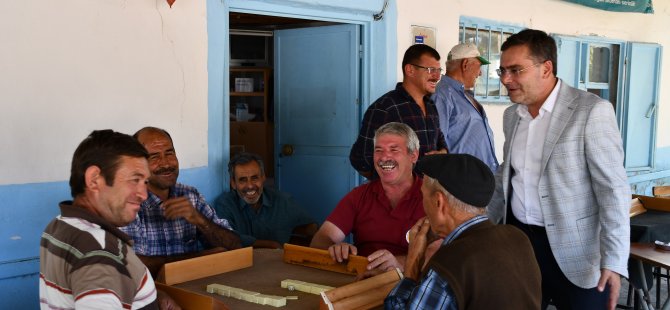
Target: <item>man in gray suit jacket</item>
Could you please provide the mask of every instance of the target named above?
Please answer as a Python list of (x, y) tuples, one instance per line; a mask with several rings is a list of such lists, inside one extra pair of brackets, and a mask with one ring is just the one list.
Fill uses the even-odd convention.
[(501, 65), (497, 72), (515, 104), (504, 112), (504, 161), (496, 176), (496, 192), (488, 208), (492, 221), (515, 225), (523, 230), (531, 240), (542, 275), (543, 310), (550, 301), (560, 309), (614, 309), (619, 293), (621, 276), (627, 276), (627, 263), (630, 241), (628, 210), (630, 198), (630, 189), (623, 164), (624, 157), (621, 139), (612, 104), (592, 94), (571, 87), (556, 77), (557, 52), (555, 41), (543, 31), (527, 29), (509, 37), (502, 45)]

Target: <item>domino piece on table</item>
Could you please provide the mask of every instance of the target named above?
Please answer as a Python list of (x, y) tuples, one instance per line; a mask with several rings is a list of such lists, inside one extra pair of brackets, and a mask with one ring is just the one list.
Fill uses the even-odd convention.
[(230, 291), (230, 297), (238, 299), (242, 299), (242, 291), (240, 289), (236, 288), (231, 288)]
[(297, 280), (287, 279), (282, 281), (281, 282), (281, 287), (289, 289), (291, 291), (295, 290), (307, 293), (316, 294), (320, 294), (320, 293), (328, 290), (333, 289), (333, 287), (312, 283)]
[(268, 299), (269, 295), (261, 294), (260, 294), (256, 296), (257, 300), (257, 302), (255, 303), (262, 305), (267, 305), (268, 303)]
[(284, 288), (288, 288), (289, 285), (294, 285), (298, 283), (299, 283), (303, 282), (301, 281), (290, 279), (286, 279), (281, 281), (281, 287)]
[(285, 306), (286, 304), (286, 299), (285, 297), (275, 296), (270, 296), (267, 298), (268, 302), (267, 304), (272, 306), (277, 307)]
[(310, 287), (310, 293), (315, 294), (322, 294), (320, 293), (329, 290), (334, 288), (332, 287), (323, 285), (315, 284)]
[(261, 293), (256, 292), (248, 291), (243, 295), (243, 300), (250, 302), (257, 303), (257, 296)]
[(250, 291), (218, 284), (211, 284), (207, 286), (207, 291), (211, 293), (215, 293), (223, 296), (230, 297), (249, 302), (264, 305), (270, 305), (276, 307), (281, 307), (286, 305), (286, 297), (280, 296), (268, 295), (262, 294), (258, 292)]
[(309, 293), (310, 291), (310, 283), (300, 281), (297, 283), (295, 283), (295, 288), (296, 290)]
[(225, 286), (218, 284), (211, 284), (207, 285), (207, 292), (209, 293), (213, 293), (218, 294), (218, 291), (222, 289)]

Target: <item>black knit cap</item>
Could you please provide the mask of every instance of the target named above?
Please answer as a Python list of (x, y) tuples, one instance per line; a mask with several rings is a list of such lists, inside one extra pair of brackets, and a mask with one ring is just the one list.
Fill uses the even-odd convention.
[(419, 160), (416, 166), (418, 171), (437, 180), (448, 192), (461, 201), (476, 207), (483, 208), (489, 203), (495, 189), (495, 182), (494, 177), (489, 167), (480, 160), (475, 157), (468, 154), (437, 154), (425, 156)]

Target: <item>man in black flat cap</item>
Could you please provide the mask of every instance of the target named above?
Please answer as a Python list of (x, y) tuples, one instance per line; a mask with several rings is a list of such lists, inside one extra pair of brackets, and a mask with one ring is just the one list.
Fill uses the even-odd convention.
[[(405, 263), (404, 277), (389, 294), (385, 301), (385, 309), (540, 309), (541, 287), (540, 272), (530, 243), (525, 234), (515, 227), (507, 225), (494, 225), (487, 218), (486, 209), (494, 190), (494, 177), (489, 167), (477, 158), (466, 154), (440, 154), (423, 157), (417, 164), (417, 170), (425, 174), (422, 187), (423, 205), (427, 217), (419, 220), (409, 232), (409, 250)], [(439, 244), (434, 256), (429, 252)], [(440, 239), (430, 243), (433, 235)]]

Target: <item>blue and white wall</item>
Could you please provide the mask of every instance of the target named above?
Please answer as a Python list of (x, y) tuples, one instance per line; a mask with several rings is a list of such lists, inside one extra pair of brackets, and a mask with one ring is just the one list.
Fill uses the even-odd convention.
[(395, 26), (383, 21), (372, 26), (372, 13), (381, 10), (383, 1), (341, 1), (335, 4), (322, 0), (263, 1), (177, 0), (171, 9), (164, 0), (120, 0), (98, 1), (66, 0), (51, 2), (26, 0), (0, 2), (0, 102), (2, 114), (0, 125), (0, 258), (0, 297), (3, 309), (38, 309), (39, 238), (46, 224), (59, 213), (56, 203), (70, 198), (67, 181), (72, 153), (80, 141), (94, 129), (110, 128), (130, 134), (143, 126), (150, 125), (166, 128), (172, 135), (181, 165), (180, 181), (194, 185), (211, 201), (227, 187), (225, 172), (229, 149), (227, 95), (227, 46), (228, 13), (230, 9), (239, 11), (355, 23), (365, 26), (365, 41), (384, 47), (372, 55), (370, 50), (365, 52), (366, 64), (364, 74), (375, 82), (367, 83), (366, 98), (377, 97), (394, 83), (394, 74), (387, 74), (388, 57), (395, 59), (395, 48), (387, 49), (386, 41), (395, 39)]
[[(670, 41), (664, 30), (670, 28), (670, 2), (655, 1), (656, 15), (604, 12), (556, 0), (512, 0), (500, 3), (486, 0), (391, 0), (384, 21), (372, 22), (371, 13), (380, 10), (384, 1), (266, 0), (215, 0), (199, 1), (177, 0), (171, 9), (164, 0), (47, 1), (0, 1), (0, 120), (0, 298), (7, 309), (37, 309), (37, 282), (39, 237), (44, 227), (58, 213), (57, 202), (70, 198), (67, 182), (72, 151), (91, 130), (105, 128), (131, 133), (145, 125), (161, 126), (172, 133), (182, 169), (180, 180), (197, 187), (211, 200), (227, 187), (225, 170), (228, 148), (226, 90), (220, 85), (227, 85), (226, 40), (228, 10), (267, 14), (273, 11), (278, 15), (358, 23), (365, 27), (363, 37), (373, 49), (365, 50), (364, 85), (364, 103), (368, 104), (402, 77), (399, 68), (403, 51), (410, 45), (410, 25), (436, 27), (438, 51), (444, 56), (457, 43), (459, 16), (469, 16), (538, 28), (551, 32), (573, 35), (596, 35), (631, 41), (655, 42), (667, 47)], [(670, 97), (670, 87), (661, 87), (658, 133), (670, 132), (670, 105), (664, 103)], [(502, 105), (486, 104), (496, 134), (498, 149), (502, 147)], [(659, 134), (657, 160), (670, 170), (670, 136)], [(669, 85), (666, 79), (670, 63), (665, 61), (661, 75), (661, 85)]]
[(59, 213), (57, 202), (70, 199), (68, 183), (71, 156), (78, 143), (94, 129), (110, 128), (131, 134), (146, 124), (163, 127), (172, 133), (182, 168), (182, 179), (199, 187), (207, 194), (219, 193), (222, 185), (221, 171), (215, 171), (219, 178), (211, 178), (213, 166), (209, 164), (208, 123), (207, 22), (205, 1), (181, 1), (171, 10), (165, 1), (83, 1), (79, 0), (45, 1), (0, 1), (0, 100), (2, 120), (0, 124), (0, 283), (0, 294), (4, 309), (36, 308), (39, 237), (46, 224)]

